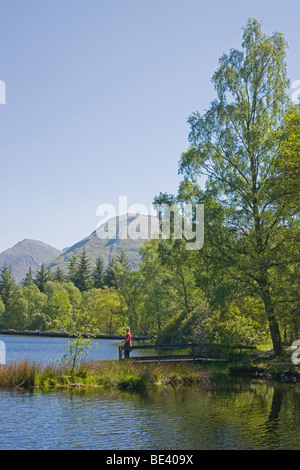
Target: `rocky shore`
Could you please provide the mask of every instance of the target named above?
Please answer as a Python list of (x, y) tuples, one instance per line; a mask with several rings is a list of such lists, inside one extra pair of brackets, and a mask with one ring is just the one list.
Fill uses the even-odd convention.
[(252, 356), (252, 365), (232, 365), (229, 369), (231, 374), (239, 374), (251, 376), (267, 380), (273, 380), (285, 383), (295, 384), (300, 382), (300, 365), (294, 364), (292, 360), (292, 355), (296, 348), (294, 347), (286, 347), (283, 356), (279, 358), (274, 357), (273, 350), (269, 349), (270, 350), (260, 351)]
[(272, 368), (266, 368), (259, 366), (247, 366), (249, 367), (241, 366), (231, 366), (230, 369), (230, 373), (234, 375), (246, 375), (267, 380), (273, 380), (278, 381), (282, 383), (295, 383), (300, 382), (300, 368), (295, 367), (291, 367), (288, 369), (282, 368), (282, 370), (272, 370)]

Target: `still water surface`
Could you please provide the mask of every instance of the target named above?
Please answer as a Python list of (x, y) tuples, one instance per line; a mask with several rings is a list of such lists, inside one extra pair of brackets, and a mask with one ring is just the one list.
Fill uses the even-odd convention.
[[(167, 390), (162, 390), (146, 395), (140, 395), (119, 393), (107, 394), (95, 392), (52, 392), (48, 393), (0, 390), (0, 449), (86, 449), (123, 450), (254, 449), (291, 449), (300, 450), (300, 394), (295, 387), (291, 386), (237, 377), (231, 378), (222, 377), (205, 387), (189, 387)], [(52, 359), (60, 358), (67, 340), (51, 338), (9, 337), (7, 341), (7, 362), (14, 360), (44, 358)], [(116, 359), (117, 342), (108, 340), (101, 340), (99, 346), (93, 353), (101, 355), (101, 359)]]
[[(40, 363), (51, 363), (60, 362), (66, 353), (66, 349), (69, 339), (65, 338), (61, 338), (30, 336), (26, 336), (0, 335), (0, 340), (4, 341), (6, 350), (6, 363), (8, 364), (17, 361), (28, 360)], [(118, 346), (122, 342), (119, 340), (101, 340), (97, 341), (92, 341), (92, 346), (96, 346), (96, 348), (91, 348), (88, 354), (88, 358), (95, 360), (114, 360), (118, 359)]]

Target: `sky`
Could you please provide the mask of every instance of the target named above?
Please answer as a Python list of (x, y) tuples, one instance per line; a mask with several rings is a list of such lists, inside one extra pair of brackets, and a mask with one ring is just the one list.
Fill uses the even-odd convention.
[(261, 20), (265, 34), (280, 31), (289, 43), (287, 55), (288, 72), (291, 82), (300, 80), (300, 30), (299, 26), (300, 0), (250, 0), (217, 0), (208, 2), (200, 0), (27, 0), (0, 0), (0, 79), (6, 85), (6, 103), (0, 105), (0, 156), (1, 160), (0, 207), (1, 228), (0, 235), (0, 253), (25, 238), (40, 240), (60, 249), (74, 244), (95, 230), (99, 222), (98, 207), (103, 204), (112, 204), (118, 213), (119, 196), (127, 196), (128, 210), (132, 204), (143, 204), (149, 214), (154, 197), (161, 192), (176, 193), (179, 184), (178, 163), (181, 153), (187, 150), (189, 129), (186, 118), (194, 111), (204, 112), (215, 97), (211, 79), (221, 56), (232, 48), (241, 49), (242, 29), (249, 17)]

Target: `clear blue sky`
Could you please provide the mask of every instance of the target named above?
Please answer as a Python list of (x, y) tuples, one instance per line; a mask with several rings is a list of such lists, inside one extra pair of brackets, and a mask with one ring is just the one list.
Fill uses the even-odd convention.
[(160, 192), (176, 193), (178, 185), (177, 167), (180, 154), (188, 148), (188, 127), (186, 120), (190, 113), (207, 109), (214, 96), (211, 80), (220, 56), (231, 48), (241, 48), (241, 28), (250, 16), (263, 22), (264, 31), (269, 34), (276, 30), (283, 32), (290, 46), (288, 53), (288, 70), (291, 81), (300, 79), (300, 30), (299, 26), (300, 0), (203, 1), (199, 0), (27, 0), (0, 0), (0, 80), (6, 81), (7, 103), (0, 106), (0, 148), (1, 164), (0, 209), (1, 224), (0, 253), (24, 238), (38, 239), (61, 249), (78, 241), (92, 232), (97, 226), (96, 208), (101, 203), (117, 204), (119, 195), (127, 195), (129, 204), (141, 203), (150, 208), (154, 196)]

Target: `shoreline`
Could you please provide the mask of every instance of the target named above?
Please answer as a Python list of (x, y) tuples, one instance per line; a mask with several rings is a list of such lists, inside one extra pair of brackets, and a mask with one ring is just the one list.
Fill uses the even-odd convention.
[(206, 385), (209, 381), (209, 373), (203, 369), (180, 364), (157, 364), (151, 367), (128, 361), (120, 362), (115, 360), (109, 361), (94, 361), (81, 364), (74, 370), (67, 365), (47, 364), (43, 365), (25, 360), (21, 362), (8, 365), (0, 365), (0, 389), (15, 389), (51, 391), (74, 389), (90, 389), (109, 392), (119, 390), (130, 392), (144, 392), (162, 387), (170, 387), (186, 385)]
[[(62, 338), (75, 338), (76, 336), (75, 334), (71, 334), (64, 332), (47, 332), (35, 331), (25, 330), (21, 331), (15, 330), (0, 330), (0, 335), (25, 336), (49, 337)], [(100, 334), (95, 334), (97, 335), (92, 335), (92, 339), (112, 339), (121, 340), (125, 338), (125, 335)], [(151, 339), (150, 337), (142, 336), (133, 336), (132, 339), (136, 341), (143, 341)], [(91, 337), (91, 335), (87, 335), (83, 334), (85, 338)]]
[[(284, 355), (280, 358), (274, 358), (271, 350), (267, 350), (260, 352), (263, 354), (253, 354), (251, 361), (232, 363), (227, 363), (225, 369), (221, 368), (219, 372), (226, 372), (230, 375), (234, 376), (246, 376), (259, 379), (268, 380), (272, 380), (281, 383), (295, 385), (300, 383), (300, 365), (293, 364), (291, 360), (291, 353), (294, 348), (286, 348)], [(74, 338), (77, 336), (63, 332), (46, 332), (23, 330), (0, 330), (0, 339), (1, 335), (22, 336), (64, 338)], [(94, 335), (92, 339), (100, 339), (121, 340), (125, 338), (125, 335), (98, 334)], [(149, 336), (133, 336), (133, 340), (138, 341), (143, 341), (151, 339)], [(165, 365), (158, 361), (155, 365), (152, 365), (155, 369), (166, 366), (172, 368), (171, 363)], [(217, 372), (217, 368), (215, 366), (207, 368), (206, 364), (206, 371)], [(116, 367), (122, 368), (122, 362), (112, 360), (116, 363)], [(198, 373), (202, 368), (192, 367), (194, 371), (198, 369)], [(173, 365), (175, 370), (178, 365), (176, 361)], [(133, 363), (130, 360), (126, 367)], [(87, 333), (84, 337), (90, 337)], [(138, 362), (134, 361), (137, 366)], [(192, 366), (195, 364), (189, 364)]]
[(273, 350), (262, 351), (260, 355), (254, 355), (248, 364), (231, 364), (229, 368), (230, 374), (235, 375), (245, 375), (249, 377), (260, 378), (264, 380), (272, 380), (281, 383), (295, 385), (300, 382), (300, 365), (292, 363), (292, 353), (296, 348), (287, 347), (281, 357), (276, 358), (273, 354)]
[(185, 385), (198, 385), (205, 386), (221, 376), (238, 376), (284, 384), (292, 387), (299, 386), (300, 380), (300, 367), (287, 367), (284, 363), (280, 366), (261, 364), (228, 364), (224, 367), (216, 367), (212, 365), (201, 366), (198, 364), (168, 363), (142, 364), (138, 362), (125, 360), (121, 362), (117, 360), (103, 361), (93, 361), (80, 364), (72, 371), (69, 365), (45, 364), (39, 364), (33, 361), (24, 360), (7, 365), (0, 365), (0, 390), (4, 388), (33, 389), (47, 391), (73, 389), (97, 389), (104, 391), (122, 390), (130, 392), (153, 390), (159, 387), (175, 387)]

